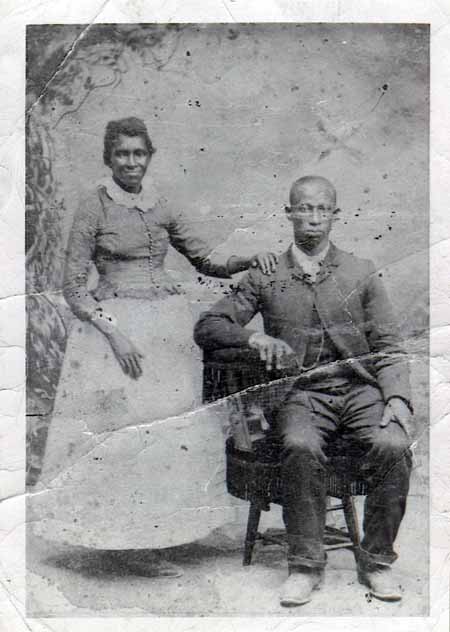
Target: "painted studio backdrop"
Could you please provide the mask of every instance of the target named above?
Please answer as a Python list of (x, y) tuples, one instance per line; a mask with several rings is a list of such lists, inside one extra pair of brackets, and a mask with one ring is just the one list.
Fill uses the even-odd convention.
[[(103, 131), (108, 120), (134, 115), (144, 119), (157, 151), (148, 170), (158, 190), (195, 221), (199, 231), (215, 245), (228, 238), (224, 247), (241, 255), (261, 248), (282, 252), (291, 240), (291, 230), (283, 215), (291, 182), (307, 172), (325, 175), (335, 183), (342, 215), (334, 230), (334, 241), (343, 249), (374, 260), (390, 292), (411, 355), (416, 412), (427, 422), (428, 232), (428, 29), (418, 25), (236, 25), (120, 25), (29, 26), (27, 33), (27, 144), (26, 211), (27, 295), (28, 475), (30, 485), (38, 477), (68, 330), (73, 318), (61, 295), (66, 242), (74, 212), (83, 193), (108, 172), (102, 161)], [(186, 284), (194, 316), (225, 291), (224, 283), (201, 278), (179, 254), (172, 250), (167, 265), (173, 276)], [(425, 433), (419, 445), (419, 456), (427, 453)]]

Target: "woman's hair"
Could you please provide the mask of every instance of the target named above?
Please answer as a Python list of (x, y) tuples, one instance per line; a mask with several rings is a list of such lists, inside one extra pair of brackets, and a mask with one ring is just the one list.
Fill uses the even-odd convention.
[(131, 137), (139, 136), (143, 138), (147, 149), (151, 156), (156, 150), (153, 146), (146, 127), (143, 121), (136, 117), (125, 118), (108, 122), (106, 128), (104, 138), (104, 148), (103, 157), (105, 165), (110, 166), (111, 155), (114, 143), (118, 140), (120, 134)]

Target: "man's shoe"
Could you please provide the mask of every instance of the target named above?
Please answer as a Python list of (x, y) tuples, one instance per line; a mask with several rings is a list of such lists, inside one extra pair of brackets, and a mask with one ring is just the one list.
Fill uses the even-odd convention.
[(304, 569), (304, 570), (291, 573), (283, 586), (280, 601), (280, 605), (287, 607), (294, 607), (302, 605), (310, 601), (314, 589), (319, 587), (322, 577), (322, 572), (316, 569)]
[(360, 583), (366, 585), (369, 589), (371, 595), (381, 600), (388, 601), (398, 601), (402, 599), (402, 593), (398, 584), (392, 576), (392, 572), (390, 567), (383, 566), (379, 565), (375, 570), (369, 570), (358, 569), (358, 579)]

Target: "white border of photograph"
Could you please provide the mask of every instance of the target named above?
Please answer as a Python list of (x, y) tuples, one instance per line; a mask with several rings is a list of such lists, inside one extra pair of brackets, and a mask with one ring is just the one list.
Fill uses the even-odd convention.
[[(311, 632), (333, 629), (337, 631), (447, 632), (449, 627), (450, 517), (450, 187), (450, 119), (448, 115), (450, 88), (450, 4), (443, 0), (203, 0), (3, 0), (0, 7), (0, 66), (2, 137), (0, 148), (0, 250), (1, 254), (0, 301), (0, 593), (0, 630), (7, 632), (31, 631), (136, 632), (207, 632), (266, 631), (289, 632), (306, 627)], [(25, 467), (24, 268), (24, 144), (25, 24), (59, 23), (190, 22), (260, 22), (362, 22), (429, 23), (431, 28), (431, 232), (431, 357), (430, 361), (431, 397), (431, 483), (430, 616), (422, 618), (309, 618), (292, 616), (280, 618), (127, 618), (27, 619), (25, 615), (25, 508), (24, 471)]]

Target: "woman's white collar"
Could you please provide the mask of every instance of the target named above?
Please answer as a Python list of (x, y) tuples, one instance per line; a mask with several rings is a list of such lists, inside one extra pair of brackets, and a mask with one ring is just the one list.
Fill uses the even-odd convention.
[(148, 211), (155, 207), (159, 197), (155, 187), (150, 178), (145, 178), (142, 183), (142, 187), (140, 193), (129, 193), (116, 184), (112, 177), (104, 177), (98, 183), (98, 185), (105, 187), (108, 194), (116, 203), (129, 207), (134, 207), (138, 208), (144, 212)]

